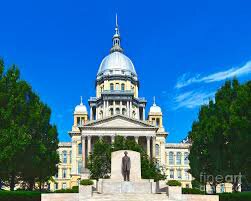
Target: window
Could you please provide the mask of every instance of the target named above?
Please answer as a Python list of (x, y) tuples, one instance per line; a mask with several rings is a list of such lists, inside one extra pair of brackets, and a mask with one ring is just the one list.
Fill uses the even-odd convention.
[(185, 169), (185, 179), (188, 180), (189, 180), (189, 176), (188, 169)]
[(58, 171), (55, 175), (55, 178), (58, 178)]
[(174, 156), (173, 152), (169, 152), (169, 164), (172, 165), (174, 164)]
[(47, 186), (49, 188), (47, 188), (50, 192), (50, 184), (49, 182)]
[(186, 184), (186, 188), (190, 188), (190, 185), (188, 184)]
[(122, 110), (122, 115), (126, 115), (126, 109), (124, 107)]
[(160, 122), (160, 119), (158, 118), (156, 118), (156, 126), (159, 126)]
[(112, 82), (110, 85), (110, 90), (113, 91), (114, 89), (114, 84)]
[(189, 154), (190, 153), (186, 152), (184, 154), (184, 164), (187, 164), (185, 165), (189, 164), (189, 160), (188, 159)]
[(136, 112), (134, 110), (132, 114), (133, 118), (136, 118)]
[(62, 178), (66, 178), (67, 176), (67, 169), (63, 168), (62, 171)]
[(82, 153), (82, 143), (79, 143), (78, 146), (78, 154), (81, 155)]
[(119, 83), (116, 83), (115, 88), (117, 90), (119, 90)]
[(57, 190), (58, 188), (58, 183), (55, 183), (54, 185), (54, 189)]
[(182, 179), (182, 177), (181, 170), (179, 168), (177, 171), (177, 177), (178, 179)]
[(160, 147), (157, 143), (155, 146), (156, 151), (155, 149), (156, 154), (155, 152), (157, 158), (158, 156), (159, 158), (160, 152), (159, 154), (160, 150)]
[(177, 152), (176, 159), (176, 163), (177, 165), (181, 165), (181, 152)]
[(125, 89), (125, 84), (121, 84), (121, 90), (124, 91)]
[(80, 174), (82, 169), (82, 161), (78, 161), (78, 174)]
[(103, 117), (103, 111), (100, 111), (99, 115), (102, 120)]
[(114, 112), (112, 107), (110, 110), (110, 116), (114, 115)]
[(120, 114), (120, 109), (118, 108), (116, 108), (116, 114)]
[(108, 104), (109, 102), (109, 106), (113, 105), (113, 101), (109, 101)]
[(122, 105), (125, 106), (126, 106), (127, 102), (126, 101), (122, 101)]
[(77, 125), (80, 125), (81, 124), (81, 120), (80, 117), (77, 117)]
[(63, 151), (63, 163), (65, 163), (66, 165), (67, 161), (67, 151)]
[(70, 153), (70, 163), (72, 163), (72, 151), (68, 152)]
[(221, 185), (220, 183), (220, 192), (223, 193), (225, 192), (225, 187), (223, 182)]
[(174, 179), (174, 170), (172, 169), (170, 169), (170, 176), (169, 174), (170, 178), (170, 179)]
[(67, 188), (67, 184), (65, 183), (62, 184), (62, 189), (66, 189)]

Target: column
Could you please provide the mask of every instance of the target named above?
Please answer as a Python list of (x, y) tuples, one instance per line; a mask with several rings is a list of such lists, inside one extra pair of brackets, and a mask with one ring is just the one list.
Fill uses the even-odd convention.
[(88, 152), (88, 156), (89, 158), (89, 154), (91, 153), (91, 136), (88, 136), (88, 143), (87, 146), (88, 144), (87, 148)]
[(113, 102), (113, 114), (116, 115), (115, 106), (115, 99)]
[(77, 174), (77, 143), (74, 139), (72, 142), (72, 159), (71, 170), (71, 174)]
[(130, 118), (132, 115), (132, 101), (130, 100), (129, 112)]
[(145, 107), (143, 107), (143, 120), (145, 120)]
[(131, 117), (130, 116), (129, 103), (129, 101), (127, 101), (127, 109), (126, 107), (127, 111), (127, 116)]
[(135, 136), (135, 141), (138, 145), (139, 136)]
[(93, 110), (91, 105), (90, 110), (90, 120), (93, 120)]
[(120, 101), (120, 114), (122, 114), (122, 101)]
[(84, 170), (86, 166), (85, 162), (86, 160), (85, 161), (86, 152), (85, 154), (86, 150), (85, 142), (86, 142), (85, 136), (82, 136), (82, 170), (83, 168), (82, 172)]
[(152, 137), (152, 158), (155, 158), (156, 156), (156, 147), (155, 149), (156, 141), (156, 137)]
[(146, 137), (147, 139), (147, 154), (149, 158), (151, 157), (150, 152), (150, 138), (152, 137), (148, 136)]
[(104, 99), (103, 104), (103, 119), (106, 115), (106, 101)]

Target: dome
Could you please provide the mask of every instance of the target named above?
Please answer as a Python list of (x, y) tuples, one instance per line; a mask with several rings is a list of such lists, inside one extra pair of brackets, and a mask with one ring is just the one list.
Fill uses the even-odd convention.
[(87, 113), (87, 108), (86, 107), (82, 102), (82, 96), (81, 98), (81, 103), (75, 107), (74, 114), (79, 113)]
[(113, 75), (128, 75), (137, 76), (134, 66), (132, 62), (127, 56), (122, 53), (118, 51), (114, 51), (116, 52), (113, 52), (104, 58), (101, 63), (98, 72), (98, 76), (103, 74), (106, 75), (106, 74)]
[(161, 113), (162, 112), (160, 107), (155, 104), (153, 104), (150, 108), (150, 112), (153, 113)]

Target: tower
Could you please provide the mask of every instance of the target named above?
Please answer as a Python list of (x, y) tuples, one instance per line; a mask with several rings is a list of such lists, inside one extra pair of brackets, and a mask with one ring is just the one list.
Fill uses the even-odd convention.
[(81, 97), (80, 104), (75, 107), (74, 114), (74, 122), (73, 129), (74, 129), (78, 130), (78, 126), (83, 125), (88, 121), (88, 114), (86, 106), (83, 104), (82, 99), (82, 95)]

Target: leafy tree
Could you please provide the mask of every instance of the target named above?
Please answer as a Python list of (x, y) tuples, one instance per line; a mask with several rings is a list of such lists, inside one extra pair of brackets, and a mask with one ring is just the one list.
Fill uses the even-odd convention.
[(57, 130), (55, 126), (50, 124), (50, 118), (51, 112), (48, 106), (42, 103), (37, 95), (32, 90), (29, 84), (23, 80), (20, 79), (20, 73), (18, 69), (15, 65), (11, 66), (4, 74), (4, 64), (2, 60), (0, 60), (0, 145), (1, 149), (0, 156), (0, 178), (5, 184), (9, 185), (11, 190), (14, 190), (15, 184), (22, 181), (22, 182), (26, 183), (29, 189), (33, 189), (36, 181), (46, 181), (50, 176), (55, 174), (56, 170), (56, 164), (59, 162), (57, 152), (58, 145)]
[[(251, 155), (250, 149), (246, 148), (251, 146), (251, 96), (251, 85), (249, 81), (241, 86), (235, 78), (233, 81), (226, 81), (225, 85), (218, 90), (215, 96), (215, 103), (211, 100), (208, 105), (201, 106), (198, 118), (199, 119), (192, 124), (192, 129), (189, 133), (189, 137), (192, 143), (189, 157), (191, 170), (190, 171), (194, 178), (205, 184), (209, 183), (215, 188), (218, 183), (225, 182), (224, 178), (228, 175), (238, 175), (240, 172), (250, 179)], [(233, 180), (234, 191), (238, 184), (238, 180)], [(221, 175), (224, 179), (215, 179), (217, 175)], [(208, 176), (212, 176), (212, 178), (208, 178)]]
[(139, 152), (141, 156), (141, 170), (142, 178), (145, 179), (155, 179), (153, 180), (158, 181), (164, 179), (165, 179), (165, 175), (163, 175), (155, 162), (150, 160), (149, 159), (146, 153), (142, 147), (133, 140), (128, 139), (124, 139), (124, 137), (120, 136), (116, 136), (113, 144), (109, 144), (103, 141), (98, 141), (94, 146), (94, 150), (91, 156), (90, 157), (88, 169), (89, 167), (91, 174), (91, 178), (96, 179), (102, 178), (106, 178), (108, 177), (110, 172), (111, 172), (111, 152), (117, 151), (120, 150), (131, 150)]

